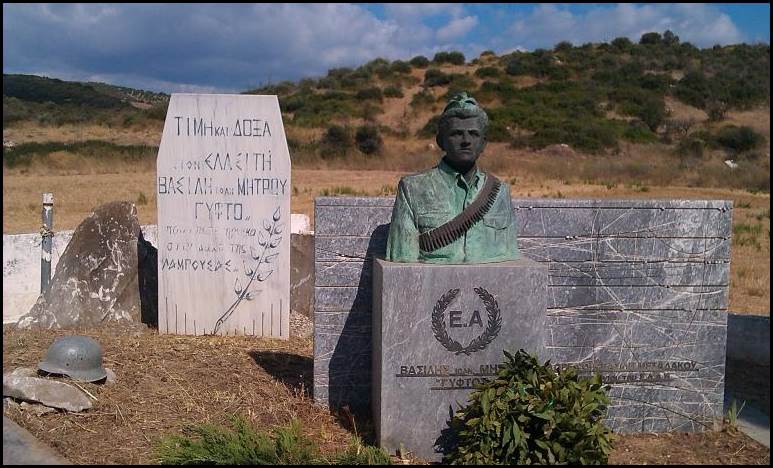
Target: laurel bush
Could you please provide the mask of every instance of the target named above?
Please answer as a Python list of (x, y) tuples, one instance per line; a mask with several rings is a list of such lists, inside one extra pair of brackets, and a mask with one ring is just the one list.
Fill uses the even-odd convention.
[(500, 365), (496, 378), (478, 387), (471, 395), (467, 406), (460, 408), (449, 422), (452, 442), (444, 456), (444, 462), (452, 464), (606, 464), (611, 448), (611, 431), (602, 423), (609, 401), (598, 374), (591, 378), (580, 378), (574, 368), (555, 369), (548, 361), (541, 366), (536, 357), (521, 350), (514, 355), (505, 351), (506, 362)]

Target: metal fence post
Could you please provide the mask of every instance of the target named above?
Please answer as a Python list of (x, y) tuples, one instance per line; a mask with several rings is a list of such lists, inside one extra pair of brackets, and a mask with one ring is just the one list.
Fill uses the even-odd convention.
[(41, 294), (45, 293), (48, 289), (50, 284), (51, 276), (52, 243), (53, 233), (52, 229), (53, 223), (53, 193), (43, 193), (42, 224), (40, 232), (42, 237), (41, 266)]

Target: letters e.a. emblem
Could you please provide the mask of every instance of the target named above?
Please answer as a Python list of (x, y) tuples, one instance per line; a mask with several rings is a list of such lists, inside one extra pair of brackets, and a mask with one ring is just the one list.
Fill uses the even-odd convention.
[(472, 340), (465, 348), (457, 341), (450, 337), (446, 329), (444, 316), (447, 308), (454, 300), (458, 296), (460, 289), (452, 289), (448, 291), (439, 299), (434, 308), (432, 314), (432, 328), (434, 336), (446, 349), (458, 355), (463, 354), (469, 355), (474, 352), (482, 350), (495, 339), (501, 328), (501, 316), (498, 304), (496, 300), (488, 291), (481, 287), (473, 288), (485, 305), (488, 316), (487, 326), (481, 335)]

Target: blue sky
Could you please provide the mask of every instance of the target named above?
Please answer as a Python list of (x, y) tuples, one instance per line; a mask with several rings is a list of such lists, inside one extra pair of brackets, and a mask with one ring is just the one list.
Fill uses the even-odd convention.
[(440, 50), (461, 50), (469, 60), (488, 49), (500, 54), (516, 50), (548, 48), (565, 39), (575, 44), (609, 41), (623, 35), (637, 42), (643, 32), (673, 30), (681, 39), (702, 47), (747, 42), (770, 42), (770, 4), (400, 4), (3, 4), (3, 73), (26, 73), (79, 81), (99, 81), (163, 92), (238, 92), (271, 82), (321, 76), (334, 67), (357, 66), (378, 57), (407, 60), (416, 55), (431, 57)]

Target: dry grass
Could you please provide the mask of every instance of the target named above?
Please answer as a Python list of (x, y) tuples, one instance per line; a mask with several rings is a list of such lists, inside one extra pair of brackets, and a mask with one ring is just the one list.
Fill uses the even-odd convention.
[(160, 144), (163, 127), (163, 122), (152, 122), (148, 121), (147, 126), (132, 126), (118, 128), (92, 124), (84, 125), (68, 124), (60, 126), (43, 126), (39, 124), (30, 122), (21, 122), (15, 123), (3, 129), (3, 139), (12, 141), (17, 144), (32, 142), (58, 142), (67, 143), (92, 140), (100, 140), (122, 145), (143, 145), (156, 146)]
[[(110, 384), (80, 384), (96, 398), (92, 409), (82, 413), (57, 412), (40, 416), (17, 409), (5, 410), (6, 415), (75, 464), (158, 464), (155, 451), (162, 437), (181, 433), (186, 426), (203, 422), (227, 425), (228, 415), (243, 415), (262, 432), (286, 425), (293, 417), (301, 420), (303, 433), (312, 438), (326, 456), (345, 449), (353, 432), (352, 420), (345, 414), (333, 415), (325, 408), (314, 404), (310, 396), (313, 369), (311, 340), (295, 338), (285, 341), (244, 337), (185, 336), (161, 335), (151, 329), (142, 332), (132, 329), (20, 330), (5, 325), (3, 332), (3, 370), (8, 371), (18, 367), (35, 367), (55, 337), (71, 334), (80, 334), (94, 337), (104, 349), (104, 366), (115, 371), (117, 382)], [(741, 433), (714, 432), (702, 434), (630, 434), (617, 436), (610, 458), (611, 464), (714, 464), (769, 464), (769, 450)], [(367, 439), (373, 429), (360, 420), (357, 433)], [(424, 460), (412, 459), (413, 464), (427, 464)]]
[(294, 418), (302, 419), (304, 433), (312, 438), (326, 454), (347, 446), (350, 434), (328, 410), (313, 403), (311, 396), (312, 343), (310, 339), (292, 338), (288, 341), (235, 337), (203, 337), (160, 335), (156, 331), (134, 332), (126, 330), (95, 330), (21, 331), (5, 326), (3, 336), (3, 370), (19, 367), (35, 367), (55, 337), (71, 334), (84, 334), (94, 338), (103, 346), (105, 367), (111, 368), (118, 376), (115, 384), (80, 384), (96, 398), (93, 409), (81, 414), (56, 413), (39, 417), (16, 409), (4, 413), (75, 464), (141, 464), (158, 463), (154, 451), (162, 435), (181, 434), (185, 425), (203, 423), (227, 424), (228, 414), (243, 415), (262, 431), (284, 425)]

